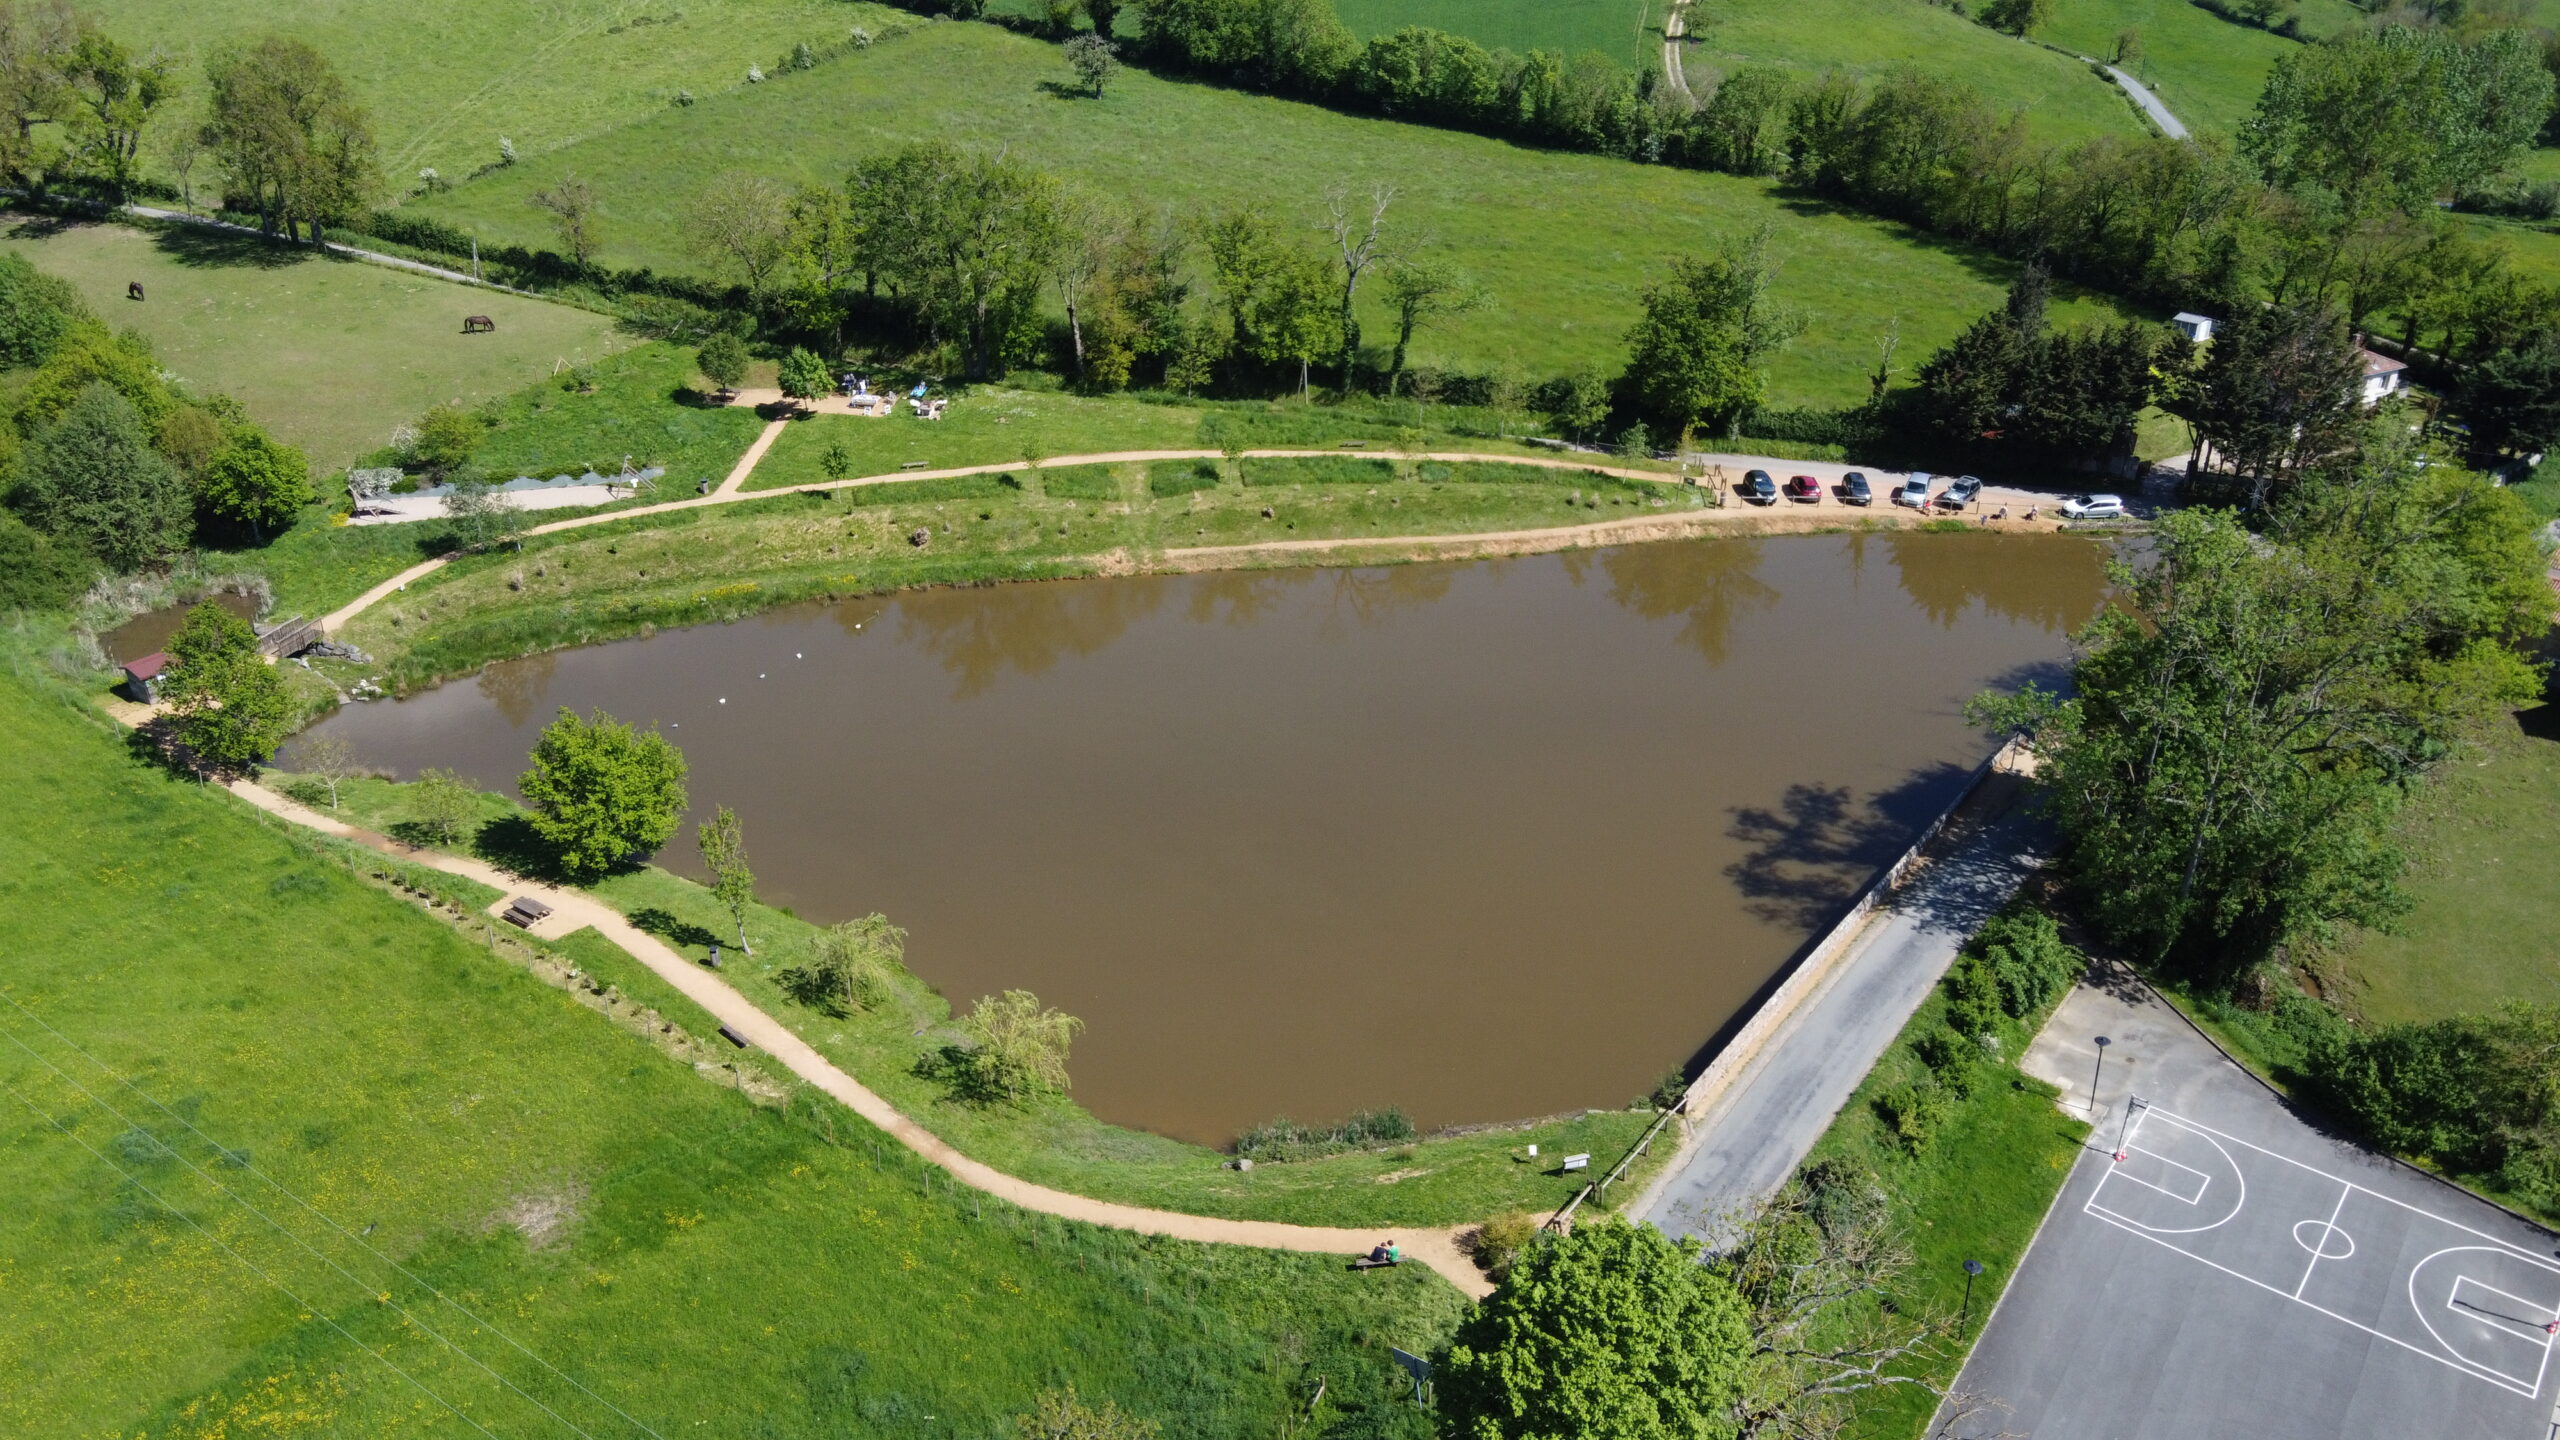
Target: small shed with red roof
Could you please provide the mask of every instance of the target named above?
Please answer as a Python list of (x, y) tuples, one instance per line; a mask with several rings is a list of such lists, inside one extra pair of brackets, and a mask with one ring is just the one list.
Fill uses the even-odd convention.
[(144, 704), (157, 704), (156, 683), (170, 664), (170, 657), (164, 652), (155, 652), (125, 663), (121, 668), (124, 678), (122, 689), (131, 699)]

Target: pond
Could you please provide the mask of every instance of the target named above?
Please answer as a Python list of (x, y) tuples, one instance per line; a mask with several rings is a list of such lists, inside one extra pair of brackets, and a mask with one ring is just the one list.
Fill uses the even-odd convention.
[[(140, 614), (97, 637), (110, 662), (121, 665), (164, 650), (183, 625), (194, 604), (172, 605)], [(205, 598), (244, 621), (256, 622), (259, 608), (256, 598), (227, 592), (217, 592)]]
[[(693, 803), (740, 813), (764, 898), (822, 922), (879, 910), (910, 929), (909, 965), (957, 1003), (1018, 986), (1089, 1022), (1073, 1056), (1074, 1096), (1106, 1119), (1216, 1144), (1276, 1114), (1317, 1121), (1392, 1103), (1432, 1126), (1622, 1105), (1690, 1058), (1956, 790), (1991, 747), (1960, 715), (1976, 690), (2059, 677), (2067, 635), (2102, 603), (2103, 553), (2086, 541), (2054, 535), (1895, 534), (1693, 541), (1463, 563), (1110, 579), (922, 592), (816, 606), (515, 661), (396, 703), (350, 706), (320, 727), (401, 776), (443, 765), (494, 789), (512, 785), (539, 729), (562, 706), (663, 726), (689, 757)], [(689, 828), (662, 860), (698, 876)]]

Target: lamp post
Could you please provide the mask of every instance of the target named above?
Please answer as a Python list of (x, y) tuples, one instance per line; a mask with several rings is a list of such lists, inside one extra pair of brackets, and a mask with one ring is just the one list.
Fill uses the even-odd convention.
[(1979, 1260), (1968, 1259), (1963, 1262), (1966, 1279), (1962, 1312), (1958, 1329), (1961, 1334), (1969, 1322), (1970, 1297), (1975, 1279), (1983, 1272), (1984, 1266)]
[(2112, 1043), (2110, 1037), (2101, 1035), (2094, 1038), (2098, 1053), (2093, 1075), (2092, 1090), (2088, 1108), (2093, 1120), (2097, 1112), (2098, 1083), (2103, 1073), (2103, 1063), (2107, 1047)]

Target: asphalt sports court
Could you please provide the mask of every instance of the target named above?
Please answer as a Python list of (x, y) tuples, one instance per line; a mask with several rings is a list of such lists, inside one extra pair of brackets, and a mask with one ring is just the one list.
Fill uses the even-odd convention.
[(2543, 1395), (2560, 1326), (2560, 1267), (2478, 1231), (2155, 1107), (2136, 1108), (2114, 1161), (2084, 1204), (2084, 1212), (2227, 1275), (2297, 1302), (2306, 1324), (2350, 1326), (2494, 1386), (2531, 1399)]

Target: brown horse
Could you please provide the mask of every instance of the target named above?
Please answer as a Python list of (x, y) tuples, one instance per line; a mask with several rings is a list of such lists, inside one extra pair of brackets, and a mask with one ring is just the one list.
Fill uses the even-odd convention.
[(463, 324), (463, 334), (481, 333), (494, 333), (496, 327), (493, 319), (486, 315), (472, 315), (465, 317)]

